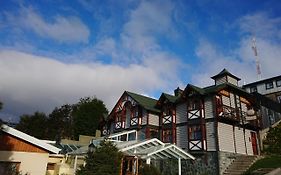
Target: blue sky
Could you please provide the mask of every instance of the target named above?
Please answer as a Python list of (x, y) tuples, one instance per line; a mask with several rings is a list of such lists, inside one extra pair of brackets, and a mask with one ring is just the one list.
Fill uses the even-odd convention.
[(153, 0), (149, 1), (139, 0), (102, 0), (52, 1), (48, 0), (18, 1), (0, 1), (0, 72), (1, 76), (0, 99), (4, 104), (4, 108), (1, 113), (1, 117), (6, 120), (16, 121), (17, 117), (25, 113), (29, 114), (38, 111), (49, 113), (54, 107), (67, 103), (76, 103), (81, 97), (92, 96), (102, 99), (110, 110), (125, 89), (157, 98), (161, 92), (172, 93), (175, 88), (179, 87), (183, 88), (189, 83), (200, 86), (212, 85), (211, 77), (225, 68), (242, 79), (241, 83), (249, 83), (256, 80), (255, 58), (251, 46), (251, 39), (255, 35), (261, 65), (262, 77), (266, 78), (281, 74), (280, 64), (281, 46), (281, 2), (274, 0), (265, 1), (261, 0), (246, 1), (212, 0)]

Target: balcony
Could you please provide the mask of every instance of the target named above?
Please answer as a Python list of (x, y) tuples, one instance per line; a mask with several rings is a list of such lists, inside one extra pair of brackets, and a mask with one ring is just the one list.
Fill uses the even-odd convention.
[(237, 115), (236, 109), (228, 106), (222, 105), (222, 106), (217, 108), (217, 113), (220, 118), (225, 119), (229, 119), (235, 121), (239, 121), (239, 115)]

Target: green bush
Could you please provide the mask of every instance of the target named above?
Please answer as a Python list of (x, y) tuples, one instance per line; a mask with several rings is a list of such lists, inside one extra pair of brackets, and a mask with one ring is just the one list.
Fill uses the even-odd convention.
[(140, 171), (139, 171), (141, 175), (161, 175), (160, 171), (155, 167), (156, 166), (144, 164), (140, 169)]

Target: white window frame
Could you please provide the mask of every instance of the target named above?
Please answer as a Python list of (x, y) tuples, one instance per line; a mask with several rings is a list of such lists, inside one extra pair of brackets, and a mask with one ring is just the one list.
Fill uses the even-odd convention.
[(273, 89), (273, 82), (272, 81), (270, 82), (266, 82), (265, 84), (266, 90), (271, 89)]

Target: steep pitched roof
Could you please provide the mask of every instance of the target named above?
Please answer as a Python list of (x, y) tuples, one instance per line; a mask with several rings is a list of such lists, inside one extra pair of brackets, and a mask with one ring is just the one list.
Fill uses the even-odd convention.
[(54, 153), (58, 154), (61, 149), (60, 149), (45, 142), (27, 134), (3, 124), (1, 127), (1, 129), (2, 131), (11, 135), (15, 137), (25, 141), (29, 143), (39, 147), (52, 153)]
[(186, 92), (188, 89), (189, 89), (193, 90), (199, 93), (199, 94), (204, 95), (205, 94), (205, 90), (204, 89), (191, 84), (188, 84), (185, 89)]
[(242, 80), (241, 79), (234, 75), (230, 73), (227, 69), (223, 69), (221, 72), (216, 75), (210, 78), (214, 79), (222, 77), (226, 75), (228, 75), (238, 80)]
[(156, 108), (155, 108), (157, 101), (158, 100), (149, 97), (134, 93), (127, 91), (125, 91), (128, 95), (132, 97), (138, 104), (148, 110), (156, 112), (160, 112), (160, 110)]
[(168, 100), (168, 102), (173, 103), (174, 103), (181, 97), (179, 96), (174, 96), (166, 93), (162, 93), (157, 102), (157, 103), (156, 107), (160, 107), (163, 101), (164, 102), (166, 100)]
[(231, 88), (231, 89), (248, 96), (252, 96), (248, 92), (241, 88), (230, 83), (227, 82), (222, 84), (216, 85), (214, 85), (202, 88), (195, 86), (191, 84), (189, 84), (186, 86), (185, 91), (188, 89), (191, 89), (197, 92), (202, 95), (205, 95), (217, 92), (223, 89), (227, 88)]
[(176, 100), (180, 97), (178, 96), (174, 96), (166, 93), (162, 93), (161, 97), (163, 95), (166, 99), (173, 103), (177, 101)]

